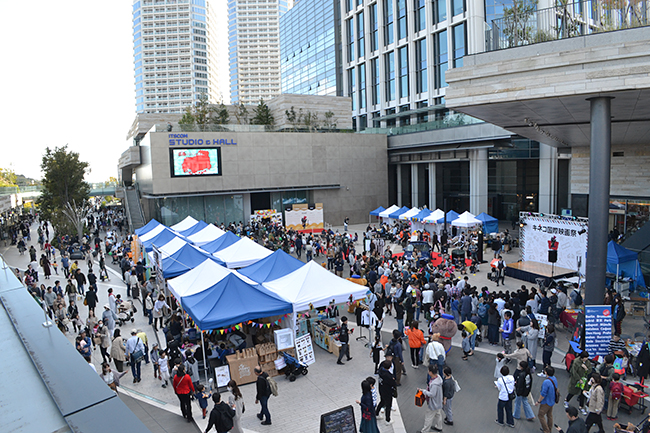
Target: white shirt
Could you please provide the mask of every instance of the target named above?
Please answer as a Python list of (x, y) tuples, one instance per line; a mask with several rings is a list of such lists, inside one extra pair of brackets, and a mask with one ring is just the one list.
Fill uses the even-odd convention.
[(446, 360), (446, 355), (444, 347), (442, 344), (436, 341), (432, 341), (427, 345), (427, 349), (426, 349), (430, 359), (437, 360), (440, 355), (442, 355), (444, 360), (445, 358)]
[(163, 372), (168, 372), (169, 370), (168, 358), (167, 357), (163, 358), (162, 357), (158, 359), (158, 364), (160, 367), (160, 371)]
[(505, 304), (505, 302), (502, 298), (498, 298), (493, 301), (497, 304), (497, 309), (500, 313), (504, 308)]
[(496, 385), (499, 391), (499, 400), (504, 401), (508, 401), (509, 399), (508, 394), (514, 392), (515, 385), (515, 381), (513, 375), (506, 375), (508, 376), (503, 376), (495, 381), (495, 385)]
[(429, 304), (433, 303), (433, 301), (434, 291), (430, 289), (425, 289), (422, 293), (422, 300), (423, 304)]

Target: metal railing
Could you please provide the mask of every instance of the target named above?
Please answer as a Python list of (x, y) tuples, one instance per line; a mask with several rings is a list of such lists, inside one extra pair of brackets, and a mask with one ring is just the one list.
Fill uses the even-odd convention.
[(462, 113), (449, 113), (442, 118), (420, 123), (416, 123), (408, 125), (379, 128), (368, 128), (360, 132), (362, 133), (371, 134), (384, 134), (391, 136), (419, 132), (466, 126), (480, 123), (484, 123), (484, 121)]
[(646, 26), (650, 25), (650, 0), (620, 0), (604, 2), (593, 0), (571, 3), (565, 3), (559, 0), (557, 5), (550, 8), (535, 10), (535, 5), (528, 5), (515, 2), (520, 8), (514, 7), (504, 9), (504, 17), (492, 21), (486, 32), (486, 51), (493, 51), (549, 41), (569, 38), (610, 31)]
[(194, 125), (171, 123), (171, 130), (169, 124), (155, 124), (155, 132), (170, 132), (174, 133), (193, 132), (316, 132), (320, 133), (335, 132), (341, 133), (344, 132), (353, 132), (355, 131), (344, 129), (330, 128), (323, 125), (309, 129), (303, 125), (299, 125), (295, 128), (290, 125), (277, 126), (273, 125), (230, 124), (215, 124), (211, 123), (204, 125), (194, 124)]

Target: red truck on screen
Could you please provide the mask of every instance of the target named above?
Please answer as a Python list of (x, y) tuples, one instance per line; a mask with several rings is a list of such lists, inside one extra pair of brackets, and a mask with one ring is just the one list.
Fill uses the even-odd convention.
[(202, 151), (198, 151), (196, 155), (192, 157), (187, 157), (183, 160), (182, 169), (184, 173), (193, 174), (202, 174), (213, 168), (210, 159), (209, 152), (205, 150), (200, 150)]

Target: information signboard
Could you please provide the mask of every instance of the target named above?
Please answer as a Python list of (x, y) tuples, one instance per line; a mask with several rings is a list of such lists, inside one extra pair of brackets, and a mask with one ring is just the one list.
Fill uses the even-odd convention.
[(321, 414), (320, 433), (357, 433), (354, 414), (354, 410), (352, 406), (347, 406), (322, 415)]
[(296, 338), (295, 342), (296, 354), (299, 361), (308, 365), (315, 363), (315, 359), (312, 342), (310, 334), (306, 334)]
[(585, 306), (585, 350), (592, 356), (604, 356), (608, 354), (608, 347), (612, 333), (612, 322), (611, 307), (606, 305), (598, 306)]

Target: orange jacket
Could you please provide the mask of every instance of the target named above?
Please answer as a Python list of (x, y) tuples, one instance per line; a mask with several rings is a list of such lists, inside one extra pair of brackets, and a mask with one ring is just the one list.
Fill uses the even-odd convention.
[(419, 348), (426, 344), (424, 337), (423, 330), (409, 328), (404, 331), (408, 339), (410, 348)]

